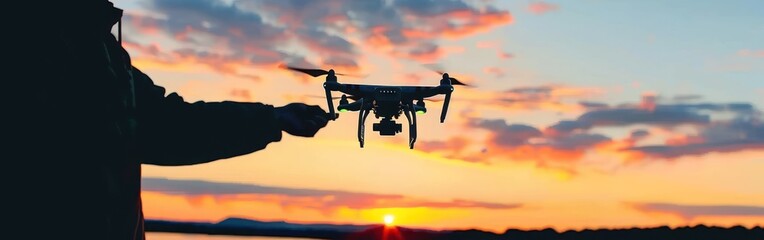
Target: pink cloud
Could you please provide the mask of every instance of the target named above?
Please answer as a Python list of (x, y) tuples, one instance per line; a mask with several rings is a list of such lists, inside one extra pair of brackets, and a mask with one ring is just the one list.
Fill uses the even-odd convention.
[(516, 57), (512, 54), (507, 52), (500, 51), (496, 54), (500, 57), (498, 58), (504, 59), (508, 59)]
[(417, 208), (421, 207), (434, 208), (474, 208), (497, 209), (512, 209), (521, 207), (521, 204), (512, 204), (496, 203), (457, 199), (438, 201), (393, 194), (378, 194), (331, 190), (289, 188), (236, 183), (214, 182), (195, 180), (174, 180), (162, 178), (142, 178), (142, 190), (170, 195), (178, 195), (187, 197), (191, 201), (207, 198), (211, 198), (223, 203), (231, 201), (266, 201), (276, 203), (286, 208), (303, 208), (314, 209), (324, 212), (330, 212), (340, 208), (360, 209), (381, 208)]
[(493, 75), (496, 77), (500, 78), (505, 76), (505, 72), (504, 69), (497, 67), (484, 67), (483, 70), (485, 73)]
[[(246, 64), (273, 66), (280, 62), (289, 62), (295, 59), (304, 59), (304, 55), (332, 56), (322, 60), (326, 64), (338, 65), (353, 69), (359, 69), (360, 64), (350, 62), (360, 58), (360, 53), (356, 49), (358, 44), (367, 44), (391, 55), (426, 62), (436, 61), (449, 54), (463, 51), (456, 48), (439, 46), (437, 38), (459, 38), (476, 34), (511, 22), (512, 18), (508, 11), (489, 6), (478, 8), (461, 1), (454, 1), (442, 4), (437, 8), (425, 7), (418, 3), (396, 1), (390, 4), (383, 0), (371, 0), (362, 4), (346, 0), (330, 0), (322, 2), (257, 1), (244, 1), (229, 5), (217, 5), (210, 2), (201, 2), (196, 4), (150, 0), (145, 5), (152, 14), (176, 16), (172, 18), (162, 18), (126, 13), (125, 25), (133, 28), (143, 35), (164, 35), (175, 42), (161, 48), (166, 56), (179, 49), (192, 49), (199, 54), (197, 63), (212, 64), (211, 68), (230, 72)], [(289, 43), (304, 47), (308, 52), (299, 52), (280, 50)], [(230, 60), (238, 60), (242, 65), (211, 60), (213, 56)], [(352, 32), (352, 36), (361, 37), (361, 41), (349, 41), (350, 37), (339, 33)], [(145, 38), (136, 37), (132, 41), (146, 46)], [(164, 63), (171, 64), (177, 62), (172, 59), (161, 59)], [(327, 11), (311, 11), (319, 7)], [(263, 21), (267, 18), (275, 21)], [(161, 55), (153, 52), (152, 56)]]
[(738, 56), (745, 57), (764, 57), (764, 50), (757, 50), (747, 49), (743, 49), (737, 52)]
[(535, 2), (533, 2), (528, 5), (528, 10), (533, 13), (536, 14), (540, 15), (548, 12), (556, 10), (559, 8), (558, 5), (539, 1)]
[(667, 203), (627, 203), (632, 207), (638, 211), (650, 213), (654, 212), (675, 215), (686, 220), (691, 220), (697, 217), (706, 216), (749, 216), (764, 217), (764, 206), (746, 205), (691, 205)]
[(501, 44), (497, 41), (480, 41), (476, 43), (476, 47), (478, 48), (491, 49), (495, 49), (499, 47), (500, 45)]
[(249, 90), (245, 89), (232, 89), (230, 93), (230, 95), (236, 99), (239, 99), (245, 101), (249, 101), (251, 100), (251, 96)]

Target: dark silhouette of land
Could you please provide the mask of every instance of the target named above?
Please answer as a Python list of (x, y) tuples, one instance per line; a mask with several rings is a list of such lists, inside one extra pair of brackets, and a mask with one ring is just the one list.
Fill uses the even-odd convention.
[(604, 239), (633, 240), (667, 239), (676, 240), (684, 239), (693, 240), (719, 240), (723, 239), (738, 240), (764, 240), (764, 229), (760, 226), (749, 228), (740, 226), (728, 227), (721, 227), (700, 225), (674, 228), (666, 227), (616, 229), (572, 230), (559, 232), (550, 228), (539, 230), (524, 230), (510, 229), (500, 234), (475, 229), (463, 230), (433, 230), (398, 227), (388, 227), (381, 225), (344, 225), (322, 224), (299, 224), (284, 222), (267, 222), (236, 218), (230, 218), (218, 223), (200, 222), (180, 222), (156, 220), (146, 220), (146, 231), (153, 232), (165, 232), (222, 235), (297, 237), (320, 239), (365, 240), (455, 240), (469, 239), (488, 240), (592, 240)]

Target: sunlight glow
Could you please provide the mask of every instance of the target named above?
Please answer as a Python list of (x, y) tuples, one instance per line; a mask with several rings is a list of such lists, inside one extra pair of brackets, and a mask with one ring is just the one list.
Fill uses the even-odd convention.
[(393, 226), (394, 220), (394, 216), (390, 214), (388, 214), (384, 216), (383, 220), (385, 225), (388, 226)]

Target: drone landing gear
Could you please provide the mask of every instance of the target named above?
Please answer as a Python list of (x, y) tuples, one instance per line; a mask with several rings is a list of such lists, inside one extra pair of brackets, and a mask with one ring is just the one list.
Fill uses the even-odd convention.
[(360, 146), (362, 149), (364, 147), (365, 127), (365, 121), (370, 112), (370, 109), (366, 109), (366, 108), (363, 104), (363, 99), (359, 99), (360, 102), (362, 107), (359, 111), (358, 134), (358, 138)]
[(416, 140), (417, 136), (416, 118), (416, 114), (414, 113), (411, 105), (404, 110), (404, 115), (405, 115), (408, 121), (409, 125), (409, 145), (410, 149), (414, 149), (414, 144)]

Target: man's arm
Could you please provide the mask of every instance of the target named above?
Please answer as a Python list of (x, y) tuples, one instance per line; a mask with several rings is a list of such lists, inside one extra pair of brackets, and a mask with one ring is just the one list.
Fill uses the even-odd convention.
[(263, 149), (271, 142), (280, 141), (282, 128), (279, 123), (278, 117), (272, 106), (259, 103), (221, 102), (185, 102), (182, 97), (175, 93), (165, 96), (165, 89), (155, 85), (147, 75), (134, 68), (133, 75), (135, 82), (137, 133), (137, 152), (143, 163), (161, 165), (192, 165), (247, 154)]

